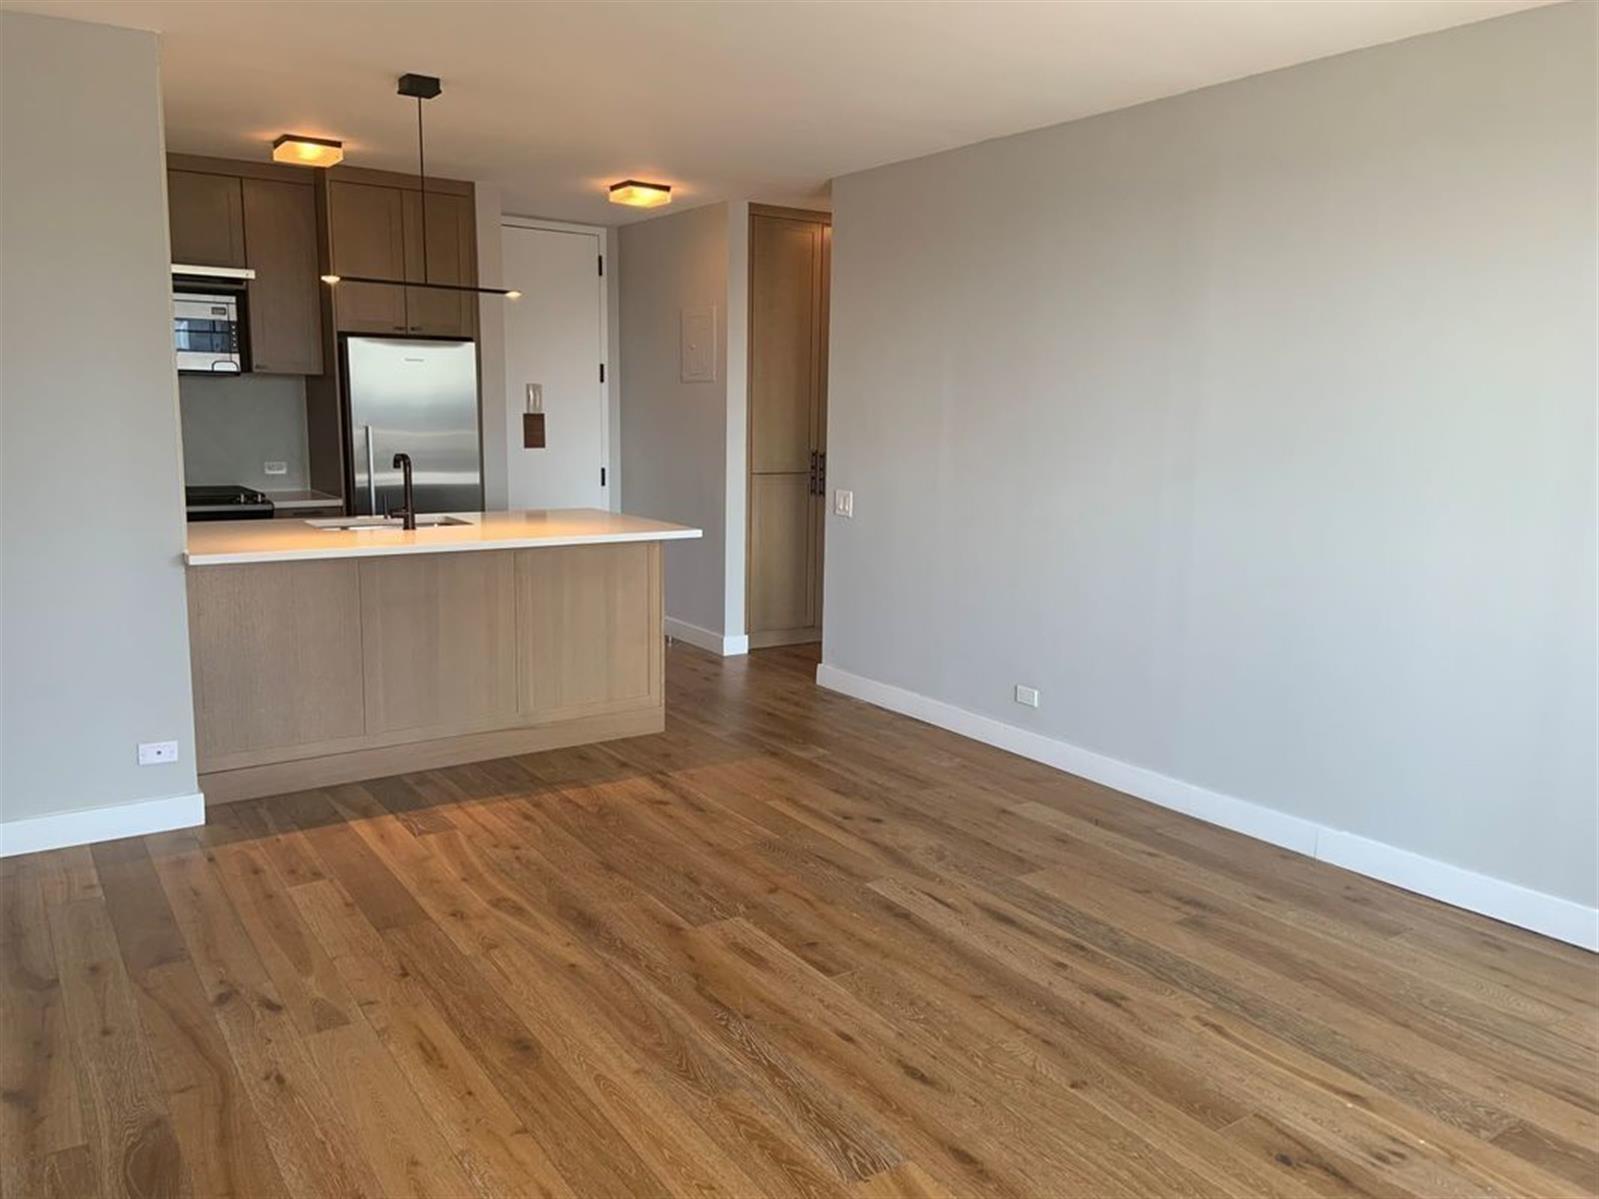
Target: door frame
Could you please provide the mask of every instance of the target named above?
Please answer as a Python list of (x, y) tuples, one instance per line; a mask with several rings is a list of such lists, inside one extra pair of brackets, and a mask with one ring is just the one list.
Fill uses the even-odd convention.
[[(612, 231), (607, 227), (501, 213), (500, 222), (501, 230), (509, 228), (594, 236), (597, 241), (599, 255), (606, 267), (598, 276), (599, 335), (603, 356), (604, 377), (601, 383), (601, 466), (605, 473), (604, 496), (609, 511), (619, 511), (620, 493), (615, 463), (619, 456), (619, 414), (615, 408), (618, 392), (612, 385), (616, 374), (616, 355), (612, 340), (611, 300), (610, 281), (614, 273), (614, 261)], [(500, 266), (503, 271), (503, 241)]]
[[(828, 506), (825, 485), (815, 520), (815, 625), (805, 629), (753, 632), (749, 631), (754, 562), (753, 481), (753, 374), (755, 367), (755, 345), (747, 333), (745, 396), (746, 415), (745, 454), (745, 557), (744, 584), (745, 628), (750, 649), (821, 641), (824, 627), (823, 578), (825, 558), (825, 534)], [(819, 224), (824, 227), (824, 241), (831, 236), (832, 212), (753, 203), (749, 203), (746, 236), (746, 301), (744, 317), (747, 332), (753, 325), (755, 263), (754, 242), (756, 218), (763, 217)], [(829, 251), (826, 247), (817, 266), (821, 273), (817, 318), (819, 332), (813, 351), (813, 366), (823, 398), (815, 417), (817, 438), (825, 445), (827, 421), (827, 381), (831, 285)]]

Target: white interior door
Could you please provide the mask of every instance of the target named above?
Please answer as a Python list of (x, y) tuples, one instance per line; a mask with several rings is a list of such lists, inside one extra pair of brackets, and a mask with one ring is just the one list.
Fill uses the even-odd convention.
[[(604, 354), (604, 298), (598, 266), (601, 247), (599, 235), (592, 232), (506, 224), (502, 226), (503, 285), (522, 290), (522, 298), (504, 303), (508, 432), (508, 504), (510, 508), (608, 508), (606, 391), (600, 375)], [(542, 387), (546, 448), (523, 449), (523, 420), (529, 383)]]

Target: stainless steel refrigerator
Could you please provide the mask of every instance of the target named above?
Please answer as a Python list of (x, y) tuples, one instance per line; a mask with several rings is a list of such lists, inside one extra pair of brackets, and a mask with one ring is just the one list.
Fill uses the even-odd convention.
[(352, 509), (355, 514), (383, 514), (402, 507), (402, 475), (392, 464), (397, 451), (407, 453), (412, 460), (416, 510), (421, 513), (480, 511), (483, 506), (479, 414), (475, 344), (469, 341), (430, 340), (348, 336), (344, 339), (343, 368), (349, 417), (347, 459), (350, 465)]

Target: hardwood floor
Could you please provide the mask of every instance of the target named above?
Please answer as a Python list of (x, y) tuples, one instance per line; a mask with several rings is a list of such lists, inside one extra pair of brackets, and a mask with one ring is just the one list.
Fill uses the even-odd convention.
[(1599, 1190), (1599, 958), (1198, 823), (813, 686), (814, 646), (723, 661), (678, 644), (668, 653), (668, 731), (663, 735), (214, 808), (206, 828), (4, 862), (1, 1153), (5, 1196), (755, 1196), (1556, 1196)]

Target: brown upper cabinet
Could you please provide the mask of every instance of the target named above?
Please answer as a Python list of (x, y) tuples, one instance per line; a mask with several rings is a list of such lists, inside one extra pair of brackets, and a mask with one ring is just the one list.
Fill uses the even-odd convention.
[[(475, 287), (477, 281), (474, 213), (471, 198), (459, 195), (430, 193), (426, 194), (426, 222), (422, 220), (424, 195), (408, 191), (406, 208), (408, 279)], [(471, 293), (412, 288), (407, 290), (409, 332), (441, 336), (468, 337), (474, 334), (477, 296)], [(426, 254), (422, 253), (424, 227), (426, 236)]]
[[(406, 251), (403, 192), (394, 187), (330, 180), (328, 187), (328, 214), (332, 272), (340, 276), (406, 279)], [(345, 282), (338, 285), (333, 296), (338, 329), (353, 332), (382, 333), (407, 332), (405, 290), (396, 286)]]
[(228, 160), (174, 156), (168, 172), (169, 218), (173, 261), (177, 264), (250, 268), (255, 271), (247, 299), (252, 368), (257, 373), (320, 375), (324, 368), (314, 180), (288, 168)]
[[(383, 183), (330, 179), (327, 187), (331, 269), (335, 274), (461, 285), (476, 285), (475, 224), (471, 196), (452, 192), (428, 193)], [(470, 337), (475, 332), (475, 295), (395, 285), (342, 282), (335, 291), (335, 320), (340, 331)]]
[(248, 313), (253, 371), (261, 373), (319, 375), (324, 371), (314, 194), (310, 184), (247, 178), (241, 180), (249, 265), (257, 272), (249, 288)]
[(242, 268), (247, 266), (241, 179), (237, 175), (215, 174), (186, 170), (168, 170), (169, 219), (173, 262), (182, 264)]

